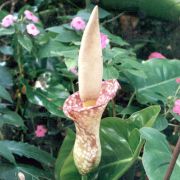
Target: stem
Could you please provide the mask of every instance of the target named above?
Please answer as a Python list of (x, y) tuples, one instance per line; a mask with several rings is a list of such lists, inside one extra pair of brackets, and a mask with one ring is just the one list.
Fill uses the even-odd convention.
[(21, 62), (21, 48), (19, 44), (18, 43), (17, 41), (17, 55), (16, 53), (17, 57), (17, 61), (20, 75), (21, 77), (25, 76), (23, 74), (23, 70)]
[(81, 180), (88, 180), (87, 175), (82, 175), (81, 178)]
[(7, 5), (11, 3), (11, 0), (5, 2), (0, 6), (0, 10), (1, 10)]
[[(136, 93), (136, 91), (134, 91), (130, 98), (128, 103), (126, 107), (127, 108), (130, 106)], [(122, 118), (123, 120), (125, 118), (126, 114), (124, 114)]]
[(74, 94), (75, 92), (75, 90), (74, 85), (72, 79), (70, 79), (72, 90)]
[[(18, 65), (19, 75), (18, 80), (21, 81), (20, 78), (21, 80), (24, 76), (24, 72), (22, 64), (22, 58), (21, 60), (22, 54), (22, 49), (18, 42), (18, 40), (16, 40), (17, 44), (16, 53), (16, 57)], [(16, 112), (18, 112), (21, 102), (21, 91), (19, 88), (18, 92), (17, 97)]]
[(0, 129), (0, 140), (3, 140), (4, 138), (3, 134), (2, 133)]
[(180, 136), (173, 152), (172, 158), (170, 162), (169, 166), (166, 172), (166, 174), (164, 178), (164, 180), (170, 180), (171, 175), (173, 171), (176, 161), (180, 153)]
[(180, 90), (180, 85), (179, 85), (175, 93), (175, 99)]
[(102, 26), (106, 24), (107, 23), (109, 23), (117, 19), (124, 14), (124, 13), (125, 12), (121, 13), (114, 17), (110, 19), (105, 21), (101, 24)]
[(111, 100), (112, 104), (112, 113), (113, 117), (116, 117), (116, 114), (115, 103), (114, 99)]

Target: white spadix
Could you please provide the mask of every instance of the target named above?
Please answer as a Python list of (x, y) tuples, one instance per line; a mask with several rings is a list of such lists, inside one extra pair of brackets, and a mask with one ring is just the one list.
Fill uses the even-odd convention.
[(89, 20), (85, 29), (82, 37), (80, 50), (79, 53), (78, 65), (79, 81), (79, 92), (81, 100), (82, 101), (84, 106), (91, 106), (96, 104), (96, 101), (99, 96), (100, 91), (102, 82), (103, 68), (102, 52), (100, 34), (99, 23), (98, 10), (98, 6), (95, 6), (90, 16)]

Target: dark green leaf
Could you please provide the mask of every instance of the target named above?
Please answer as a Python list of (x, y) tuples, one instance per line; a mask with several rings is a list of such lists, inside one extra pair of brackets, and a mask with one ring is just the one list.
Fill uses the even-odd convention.
[(7, 68), (5, 67), (1, 67), (0, 65), (0, 85), (6, 88), (8, 88), (13, 85), (12, 77)]
[(69, 94), (64, 88), (64, 87), (60, 85), (61, 86), (52, 86), (49, 88), (42, 90), (40, 88), (34, 89), (30, 86), (27, 83), (26, 85), (26, 90), (27, 88), (26, 94), (28, 98), (28, 99), (31, 103), (36, 104), (42, 106), (44, 106), (48, 111), (57, 116), (64, 117), (64, 112), (63, 114), (62, 107), (63, 105), (65, 100)]
[(0, 140), (0, 150), (1, 156), (2, 156), (10, 161), (10, 162), (15, 163), (14, 157), (13, 154), (15, 154), (21, 156), (25, 156), (25, 157), (34, 159), (39, 162), (49, 166), (53, 166), (54, 164), (54, 159), (51, 155), (44, 151), (43, 151), (36, 147), (32, 145), (26, 143), (11, 141), (6, 140), (2, 140), (1, 142)]
[(18, 35), (18, 41), (22, 47), (28, 51), (29, 52), (31, 52), (33, 45), (31, 39), (26, 35)]
[(2, 125), (4, 124), (8, 124), (13, 125), (17, 127), (25, 127), (24, 123), (22, 119), (17, 113), (12, 111), (7, 111), (3, 110), (1, 111), (0, 109), (0, 127), (4, 126)]
[(176, 82), (176, 78), (180, 77), (180, 61), (178, 60), (161, 60), (155, 59), (146, 62), (143, 64), (143, 68), (145, 72), (147, 78), (140, 77), (136, 76), (134, 76), (131, 74), (126, 73), (126, 74), (130, 81), (132, 85), (136, 90), (137, 94), (137, 98), (139, 102), (144, 104), (145, 103), (151, 102), (156, 103), (159, 101), (166, 103), (168, 97), (170, 96), (174, 96), (175, 93), (177, 89), (178, 85)]
[(13, 48), (10, 46), (1, 46), (0, 48), (0, 52), (5, 55), (13, 55)]
[(0, 85), (0, 98), (4, 99), (12, 103), (13, 102), (11, 97), (9, 93), (4, 87)]
[(168, 122), (166, 118), (162, 115), (160, 115), (156, 118), (158, 119), (156, 120), (153, 127), (158, 130), (161, 131), (167, 128), (168, 126)]
[(111, 66), (104, 66), (103, 71), (103, 79), (107, 80), (110, 79), (118, 79), (119, 75), (119, 73), (117, 69), (115, 67)]
[[(52, 57), (57, 57), (64, 56), (68, 57), (68, 54), (73, 54), (71, 53), (77, 52), (77, 47), (73, 46), (69, 47), (71, 46), (66, 46), (63, 44), (59, 42), (52, 40), (47, 44), (40, 48), (38, 55), (39, 53), (39, 58)], [(72, 56), (73, 55), (69, 56), (72, 57)]]
[(0, 28), (0, 36), (9, 35), (11, 35), (15, 33), (15, 31), (14, 27), (9, 27), (11, 28)]
[[(167, 141), (164, 135), (159, 132), (155, 129), (149, 128), (142, 128), (140, 131), (142, 138), (144, 138), (146, 141), (144, 149), (144, 151), (142, 159), (145, 170), (147, 175), (149, 179), (154, 180), (160, 179), (164, 179), (165, 174), (167, 170), (168, 166), (172, 156), (172, 153), (169, 146)], [(171, 176), (171, 180), (179, 180), (180, 174), (180, 165), (179, 163), (180, 159), (180, 155), (175, 165), (175, 167)]]
[(0, 164), (0, 170), (1, 168), (0, 175), (0, 179), (7, 180), (16, 180), (18, 179), (17, 176), (19, 172), (23, 173), (24, 175), (26, 180), (31, 180), (33, 179), (40, 180), (40, 178), (47, 179), (51, 179), (53, 178), (51, 174), (47, 171), (31, 166), (24, 164), (18, 164), (14, 165), (10, 164), (6, 164), (2, 163), (4, 164)]
[(111, 42), (118, 45), (123, 46), (125, 46), (130, 45), (119, 36), (115, 35), (114, 35), (108, 31), (108, 30), (103, 27), (101, 27), (101, 32), (109, 36), (107, 37), (110, 39), (110, 43)]
[(58, 156), (56, 160), (55, 171), (56, 179), (60, 179), (60, 173), (64, 163), (68, 155), (71, 153), (75, 139), (75, 136), (73, 131), (69, 129), (68, 128), (67, 134), (62, 145), (60, 150), (58, 154)]

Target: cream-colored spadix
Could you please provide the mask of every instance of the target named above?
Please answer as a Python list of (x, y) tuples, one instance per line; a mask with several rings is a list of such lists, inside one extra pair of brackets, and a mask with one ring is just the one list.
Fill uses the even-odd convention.
[(93, 10), (83, 34), (79, 54), (78, 64), (79, 78), (79, 91), (80, 97), (85, 107), (86, 106), (93, 105), (95, 104), (100, 92), (102, 79), (103, 71), (103, 67), (102, 52), (100, 36), (99, 22), (98, 11), (98, 6), (96, 6)]

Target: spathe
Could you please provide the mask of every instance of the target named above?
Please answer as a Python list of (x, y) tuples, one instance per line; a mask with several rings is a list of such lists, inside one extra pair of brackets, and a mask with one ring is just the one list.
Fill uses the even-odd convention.
[[(98, 9), (98, 5), (97, 7), (96, 5), (91, 14), (88, 22), (83, 34), (79, 54), (78, 65), (79, 71), (78, 69), (79, 77), (79, 89), (80, 97), (83, 103), (84, 104), (88, 104), (88, 102), (90, 102), (90, 106), (95, 104), (100, 92), (103, 73), (103, 67), (102, 52), (100, 34), (99, 24)], [(95, 102), (92, 104), (91, 103)]]

